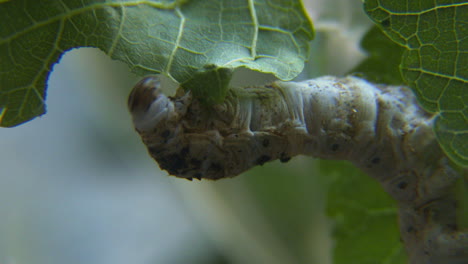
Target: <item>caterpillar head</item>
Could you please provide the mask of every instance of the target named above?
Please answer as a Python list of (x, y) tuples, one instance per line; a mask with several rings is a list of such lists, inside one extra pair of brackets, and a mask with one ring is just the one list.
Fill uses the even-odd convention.
[(154, 127), (154, 125), (159, 123), (160, 121), (168, 119), (168, 115), (174, 111), (172, 102), (162, 92), (160, 86), (160, 80), (156, 77), (151, 76), (143, 79), (136, 84), (129, 96), (128, 101), (128, 107), (132, 115), (134, 125), (136, 130), (140, 133), (146, 131), (151, 131)]
[(200, 179), (202, 178), (215, 179), (236, 176), (246, 169), (240, 169), (238, 165), (240, 161), (231, 152), (223, 148), (224, 138), (219, 132), (219, 117), (213, 109), (202, 106), (197, 100), (193, 99), (190, 92), (179, 91), (177, 97), (168, 97), (162, 93), (159, 80), (155, 77), (147, 77), (136, 84), (129, 96), (128, 107), (132, 115), (134, 125), (136, 130), (140, 135), (150, 154), (157, 162), (161, 168), (167, 171), (172, 175), (190, 180), (194, 178)]

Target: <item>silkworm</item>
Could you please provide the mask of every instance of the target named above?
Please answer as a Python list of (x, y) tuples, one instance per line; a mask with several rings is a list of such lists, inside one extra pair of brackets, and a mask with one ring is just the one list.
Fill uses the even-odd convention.
[[(346, 159), (380, 179), (386, 180), (399, 171), (406, 170), (411, 157), (421, 155), (439, 157), (440, 153), (432, 132), (432, 116), (418, 108), (411, 92), (404, 87), (390, 86), (377, 86), (355, 77), (338, 78), (325, 77), (303, 82), (277, 82), (261, 87), (251, 87), (231, 90), (223, 104), (207, 107), (192, 97), (190, 92), (171, 98), (161, 93), (158, 80), (150, 76), (137, 84), (129, 98), (129, 107), (132, 114), (136, 130), (140, 133), (151, 155), (163, 169), (178, 177), (216, 179), (235, 176), (254, 166), (278, 159), (285, 161), (299, 154), (329, 159)], [(412, 163), (412, 167), (427, 165)]]
[(436, 141), (432, 128), (435, 117), (419, 108), (413, 93), (407, 87), (379, 85), (351, 76), (341, 78), (326, 76), (301, 82), (276, 82), (263, 86), (231, 89), (223, 103), (211, 106), (205, 105), (189, 93), (180, 89), (175, 97), (168, 97), (161, 92), (159, 80), (155, 77), (147, 77), (136, 84), (129, 97), (128, 106), (133, 118), (134, 125), (151, 155), (162, 169), (175, 176), (187, 179), (217, 179), (236, 176), (253, 167), (275, 160), (285, 162), (297, 155), (305, 155), (327, 159), (346, 159), (380, 182), (386, 191), (400, 203), (400, 226), (402, 239), (410, 255), (411, 263), (435, 263), (440, 258), (457, 264), (468, 259), (468, 233), (459, 232), (455, 223), (456, 202), (450, 194), (450, 189), (461, 174), (453, 168)]

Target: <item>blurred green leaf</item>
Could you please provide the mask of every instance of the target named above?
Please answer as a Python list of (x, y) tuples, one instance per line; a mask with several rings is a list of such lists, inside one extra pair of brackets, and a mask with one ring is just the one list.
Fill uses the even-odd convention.
[(406, 263), (406, 257), (403, 246), (400, 240), (397, 222), (397, 210), (396, 203), (381, 187), (378, 182), (364, 174), (353, 165), (348, 162), (328, 161), (320, 161), (320, 170), (324, 176), (334, 178), (329, 188), (327, 206), (327, 211), (330, 217), (335, 221), (334, 234), (335, 243), (334, 256), (334, 264), (361, 264), (374, 263), (401, 264)]
[[(283, 242), (289, 252), (296, 258), (295, 263), (310, 263), (311, 259), (316, 258), (316, 248), (324, 245), (305, 243), (311, 233), (311, 228), (324, 223), (318, 223), (317, 219), (317, 215), (322, 213), (324, 208), (323, 206), (326, 189), (326, 180), (320, 177), (314, 177), (316, 161), (309, 157), (296, 157), (287, 163), (281, 163), (278, 161), (266, 164), (262, 167), (256, 167), (249, 171), (244, 178), (247, 187), (255, 198), (255, 202), (259, 205), (263, 213), (269, 221), (266, 225), (271, 225), (276, 235)], [(319, 227), (322, 229), (326, 227)]]
[(468, 173), (467, 173), (457, 181), (454, 192), (457, 198), (458, 203), (457, 216), (457, 223), (459, 227), (461, 230), (468, 229)]
[(436, 120), (435, 131), (441, 146), (451, 159), (463, 166), (468, 166), (468, 26), (468, 2), (464, 0), (439, 1), (415, 0), (385, 1), (380, 0), (366, 0), (365, 9), (368, 14), (392, 40), (406, 48), (401, 61), (401, 69), (403, 77), (415, 92), (421, 105), (428, 111), (441, 113)]
[(390, 40), (377, 26), (373, 26), (366, 34), (361, 41), (361, 47), (367, 52), (368, 57), (350, 72), (360, 76), (372, 82), (398, 85), (404, 84), (399, 68), (399, 65), (401, 61), (401, 57), (404, 51), (404, 48)]
[(0, 126), (14, 126), (45, 113), (46, 83), (53, 66), (65, 51), (78, 47), (98, 47), (114, 59), (125, 62), (135, 74), (142, 75), (163, 73), (193, 89), (195, 94), (212, 94), (214, 102), (221, 100), (227, 85), (223, 80), (214, 84), (209, 83), (214, 78), (206, 78), (207, 82), (190, 85), (190, 80), (206, 68), (213, 74), (219, 74), (213, 67), (230, 68), (243, 67), (275, 74), (279, 79), (288, 80), (299, 74), (308, 55), (308, 43), (313, 37), (312, 26), (299, 0), (250, 0), (164, 0), (142, 1), (120, 0), (16, 0), (0, 2), (0, 16), (3, 22), (0, 28), (0, 96)]

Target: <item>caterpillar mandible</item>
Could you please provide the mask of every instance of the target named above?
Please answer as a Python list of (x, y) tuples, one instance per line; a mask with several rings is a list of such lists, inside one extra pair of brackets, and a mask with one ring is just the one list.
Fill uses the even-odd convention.
[(178, 177), (189, 179), (217, 179), (235, 176), (253, 167), (277, 159), (284, 162), (297, 155), (307, 155), (319, 158), (348, 160), (379, 181), (386, 191), (400, 203), (399, 216), (401, 236), (412, 263), (463, 263), (468, 259), (468, 232), (458, 230), (456, 221), (457, 203), (450, 191), (456, 180), (466, 173), (453, 169), (437, 142), (432, 127), (435, 117), (419, 108), (414, 95), (408, 87), (377, 85), (352, 76), (342, 78), (326, 76), (301, 82), (285, 82), (277, 81), (264, 86), (231, 89), (223, 103), (212, 106), (204, 105), (181, 87), (175, 97), (169, 97), (163, 94), (157, 77), (146, 77), (135, 85), (129, 97), (128, 104), (136, 130), (140, 135), (150, 154), (158, 163), (161, 168)]

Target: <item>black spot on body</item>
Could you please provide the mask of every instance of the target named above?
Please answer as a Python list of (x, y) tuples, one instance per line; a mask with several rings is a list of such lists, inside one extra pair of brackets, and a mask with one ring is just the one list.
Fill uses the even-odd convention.
[(194, 175), (194, 179), (195, 178), (199, 180), (203, 179), (202, 178), (202, 174), (201, 173), (197, 173)]
[(337, 143), (331, 145), (331, 150), (335, 152), (338, 151), (340, 146), (338, 145), (340, 144), (335, 144)]
[(223, 168), (221, 164), (217, 163), (212, 163), (210, 167), (210, 169), (215, 171), (219, 171), (223, 170)]
[(170, 174), (174, 175), (178, 175), (178, 171), (188, 168), (187, 164), (184, 158), (178, 154), (169, 154), (171, 155), (164, 156), (157, 159), (157, 161), (162, 169), (167, 170)]
[(287, 162), (292, 158), (285, 153), (285, 152), (282, 152), (280, 155), (280, 162), (285, 163)]
[(380, 163), (380, 158), (378, 157), (374, 157), (371, 161), (371, 163), (375, 165)]
[(165, 130), (159, 135), (165, 139), (167, 139), (170, 135), (170, 131), (169, 130)]
[(256, 160), (255, 164), (258, 165), (262, 165), (272, 159), (271, 158), (271, 157), (267, 155), (263, 155), (261, 156)]
[(216, 179), (220, 179), (225, 177), (224, 168), (221, 163), (212, 163), (208, 169), (208, 175), (204, 178), (208, 178), (216, 180)]
[(403, 190), (404, 189), (408, 186), (408, 183), (404, 181), (400, 182), (399, 182), (397, 186), (398, 188)]
[(409, 233), (415, 232), (416, 230), (413, 226), (409, 226), (406, 231)]
[(200, 168), (202, 162), (200, 160), (193, 158), (191, 160), (190, 158), (190, 163), (193, 167), (198, 168)]
[(262, 146), (266, 148), (267, 147), (268, 147), (270, 143), (269, 139), (265, 138), (264, 140), (263, 138), (262, 145)]
[(155, 157), (156, 156), (159, 154), (159, 151), (157, 147), (153, 146), (152, 147), (148, 147), (148, 151), (150, 152), (151, 156)]
[(182, 148), (182, 149), (180, 153), (180, 157), (181, 156), (185, 158), (189, 153), (189, 147), (186, 147)]

